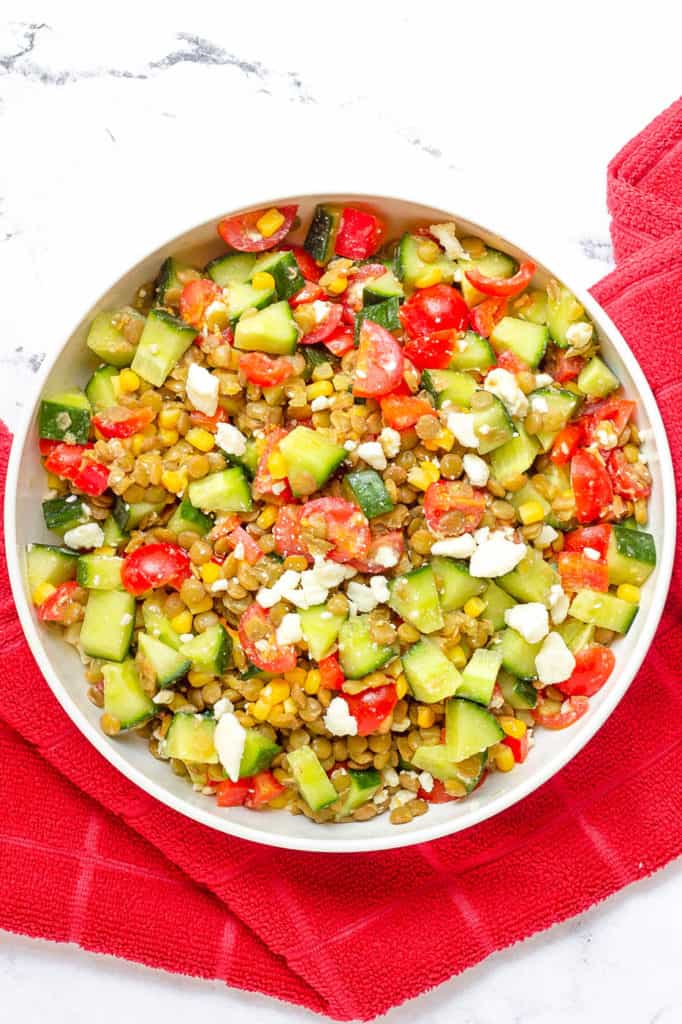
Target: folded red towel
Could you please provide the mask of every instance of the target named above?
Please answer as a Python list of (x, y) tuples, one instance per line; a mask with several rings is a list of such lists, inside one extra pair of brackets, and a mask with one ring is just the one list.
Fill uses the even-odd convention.
[[(231, 985), (268, 993), (341, 1019), (368, 1019), (466, 969), (492, 952), (573, 915), (682, 853), (682, 789), (679, 785), (682, 641), (682, 580), (676, 580), (652, 650), (629, 692), (601, 731), (567, 768), (521, 804), (465, 833), (402, 851), (341, 857), (276, 851), (223, 836), (187, 820), (138, 791), (91, 748), (61, 711), (35, 666), (21, 633), (4, 572), (0, 578), (1, 686), (0, 693), (0, 762), (15, 769), (0, 774), (0, 926), (68, 941), (176, 971), (224, 979)], [(682, 231), (630, 256), (594, 290), (641, 359), (670, 432), (679, 483), (682, 460), (682, 378), (665, 348), (682, 327)], [(663, 217), (653, 214), (663, 201), (674, 225), (676, 195), (682, 198), (682, 165), (675, 185), (659, 189), (674, 163), (660, 137), (678, 138), (682, 106), (678, 103), (611, 164), (610, 193), (616, 239), (663, 238)], [(627, 184), (642, 214), (638, 217), (619, 196)], [(0, 469), (3, 479), (10, 439), (1, 437)], [(536, 885), (542, 874), (552, 874), (552, 887)], [(185, 922), (201, 922), (201, 930), (188, 929)], [(636, 166), (632, 184), (628, 178), (628, 166)]]

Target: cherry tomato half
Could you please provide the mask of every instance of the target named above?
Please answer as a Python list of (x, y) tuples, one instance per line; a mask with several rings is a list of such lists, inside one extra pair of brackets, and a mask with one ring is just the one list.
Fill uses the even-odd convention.
[(582, 552), (586, 548), (590, 548), (598, 552), (601, 560), (606, 559), (612, 528), (610, 524), (606, 523), (593, 526), (579, 528), (564, 534), (564, 550)]
[(325, 339), (324, 344), (335, 356), (340, 357), (353, 349), (354, 345), (354, 329), (346, 324), (342, 324), (334, 330), (332, 334)]
[(582, 444), (584, 438), (582, 425), (578, 422), (567, 425), (560, 430), (553, 442), (550, 454), (550, 460), (557, 465), (563, 465), (569, 462)]
[(555, 346), (551, 351), (545, 360), (544, 367), (546, 372), (552, 376), (557, 383), (565, 383), (576, 379), (587, 362), (584, 357), (578, 355), (574, 356), (567, 355), (565, 351)]
[(366, 690), (354, 695), (346, 694), (345, 698), (348, 704), (351, 715), (358, 721), (358, 735), (365, 736), (375, 732), (393, 710), (397, 702), (396, 688), (394, 684), (386, 685)]
[(65, 624), (71, 624), (78, 621), (83, 617), (84, 611), (83, 605), (76, 601), (76, 595), (80, 592), (84, 592), (76, 580), (71, 580), (62, 583), (39, 605), (37, 610), (38, 618), (42, 621), (59, 622)]
[(262, 352), (245, 352), (240, 356), (239, 368), (248, 381), (262, 387), (269, 387), (279, 384), (293, 376), (296, 371), (292, 360), (285, 356), (273, 357)]
[(353, 387), (353, 395), (360, 397), (380, 397), (391, 393), (402, 381), (404, 369), (404, 361), (402, 349), (394, 337), (385, 328), (370, 320), (364, 320), (360, 330), (360, 338)]
[(275, 428), (268, 434), (264, 448), (259, 460), (257, 469), (252, 486), (252, 494), (259, 499), (267, 496), (270, 501), (275, 501), (282, 504), (292, 501), (293, 496), (287, 480), (273, 478), (268, 465), (269, 460), (279, 443), (288, 432), (283, 428)]
[(241, 616), (238, 628), (240, 642), (246, 656), (250, 662), (263, 671), (277, 673), (291, 671), (296, 665), (297, 655), (295, 645), (279, 645), (276, 640), (275, 628), (267, 612), (255, 600)]
[(599, 445), (600, 437), (600, 424), (610, 421), (617, 436), (621, 433), (631, 417), (636, 407), (635, 401), (614, 398), (610, 398), (586, 406), (583, 414), (580, 418), (579, 422), (583, 427), (586, 443), (590, 444), (595, 442)]
[(325, 269), (319, 267), (307, 250), (301, 246), (295, 245), (279, 246), (284, 251), (292, 251), (301, 274), (307, 282), (318, 282)]
[(126, 590), (133, 595), (138, 596), (152, 589), (168, 586), (179, 590), (183, 581), (191, 575), (191, 564), (187, 552), (177, 544), (162, 542), (142, 546), (131, 553), (125, 556), (121, 572), (121, 580)]
[(279, 229), (267, 237), (263, 236), (257, 227), (257, 221), (269, 211), (262, 209), (219, 221), (217, 228), (219, 235), (228, 246), (239, 251), (248, 252), (259, 252), (274, 248), (282, 241), (289, 231), (298, 210), (296, 205), (277, 207), (280, 214), (284, 217), (284, 221)]
[(565, 701), (558, 713), (546, 714), (539, 707), (530, 711), (536, 724), (548, 729), (556, 731), (569, 727), (582, 717), (589, 710), (589, 699), (585, 696), (572, 696)]
[(584, 449), (576, 452), (571, 461), (571, 485), (574, 493), (578, 523), (589, 523), (595, 521), (608, 511), (613, 497), (613, 490), (607, 469), (598, 457), (593, 452)]
[(308, 501), (303, 507), (300, 523), (302, 529), (314, 529), (334, 546), (327, 557), (332, 560), (342, 563), (365, 558), (369, 550), (371, 538), (368, 520), (358, 506), (342, 498), (324, 497)]
[(607, 458), (607, 467), (615, 493), (625, 498), (637, 500), (647, 497), (651, 494), (652, 484), (651, 474), (647, 466), (643, 462), (629, 463), (622, 449), (614, 449)]
[(473, 330), (484, 338), (489, 338), (496, 325), (506, 313), (507, 307), (507, 300), (500, 297), (487, 299), (473, 307), (469, 312), (469, 321)]
[(321, 300), (315, 302), (314, 306), (317, 318), (317, 325), (299, 339), (299, 344), (316, 344), (326, 340), (341, 324), (343, 316), (343, 308), (339, 303), (325, 302)]
[(296, 308), (302, 305), (316, 301), (323, 298), (324, 294), (323, 290), (316, 282), (306, 281), (303, 287), (289, 299), (289, 303), (292, 308)]
[(179, 309), (180, 317), (187, 323), (196, 328), (201, 326), (208, 306), (222, 295), (222, 289), (211, 279), (195, 279), (184, 285), (179, 301)]
[(114, 406), (92, 417), (92, 424), (104, 438), (127, 438), (140, 431), (154, 419), (155, 413), (150, 407), (141, 406), (136, 409), (129, 408), (122, 406)]
[(526, 260), (521, 263), (517, 272), (509, 278), (489, 277), (482, 274), (478, 268), (474, 267), (470, 270), (465, 271), (466, 278), (477, 290), (487, 295), (499, 297), (512, 297), (523, 291), (531, 281), (537, 267), (531, 260)]
[(275, 543), (275, 551), (284, 558), (293, 555), (302, 555), (310, 559), (309, 553), (304, 547), (300, 537), (301, 527), (301, 518), (303, 511), (303, 506), (297, 505), (283, 505), (279, 510), (273, 529), (273, 535)]
[(456, 342), (457, 332), (449, 330), (445, 330), (409, 339), (404, 346), (403, 350), (405, 358), (409, 359), (417, 369), (440, 369), (447, 368), (452, 358)]
[(425, 493), (423, 507), (428, 526), (436, 534), (452, 537), (473, 531), (480, 525), (485, 509), (485, 498), (483, 492), (475, 490), (467, 484), (457, 481), (440, 480), (429, 485)]
[(561, 580), (562, 587), (567, 591), (577, 591), (583, 588), (601, 592), (607, 592), (609, 583), (607, 566), (604, 562), (595, 560), (578, 551), (561, 551), (557, 558), (557, 565)]
[(335, 241), (335, 254), (350, 259), (366, 259), (375, 253), (380, 244), (383, 233), (383, 226), (379, 218), (372, 214), (352, 207), (343, 207), (339, 227)]
[(418, 338), (422, 336), (450, 329), (465, 331), (469, 320), (469, 310), (460, 292), (452, 286), (445, 284), (437, 284), (432, 286), (415, 291), (400, 309), (399, 316), (405, 330), (411, 338)]
[[(391, 568), (400, 561), (404, 553), (404, 538), (402, 530), (396, 530), (372, 537), (365, 559), (354, 559), (352, 564), (360, 572), (371, 574), (386, 572), (387, 568)], [(390, 552), (390, 565), (385, 565), (385, 556)]]
[(572, 697), (580, 696), (589, 697), (597, 693), (609, 678), (615, 666), (615, 656), (610, 648), (599, 645), (593, 645), (578, 651), (575, 655), (575, 668), (570, 678), (556, 685), (566, 695)]
[(240, 546), (243, 553), (242, 558), (250, 565), (255, 565), (263, 556), (264, 552), (256, 541), (243, 527), (238, 526), (227, 536), (234, 549)]
[(93, 445), (70, 445), (58, 443), (50, 451), (45, 461), (45, 469), (64, 479), (68, 479), (82, 492), (90, 496), (100, 496), (107, 488), (108, 484), (109, 470), (108, 466), (91, 460), (84, 454), (92, 450)]

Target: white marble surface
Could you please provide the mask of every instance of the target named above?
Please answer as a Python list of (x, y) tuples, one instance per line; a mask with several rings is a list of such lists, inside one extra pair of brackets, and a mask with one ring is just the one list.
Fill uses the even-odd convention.
[[(133, 259), (190, 224), (227, 208), (242, 194), (331, 189), (408, 192), (428, 200), (430, 185), (449, 188), (453, 207), (518, 230), (542, 253), (555, 252), (576, 278), (589, 285), (610, 269), (605, 196), (605, 163), (622, 145), (679, 92), (678, 33), (664, 29), (673, 6), (660, 0), (638, 5), (607, 5), (568, 3), (385, 5), (347, 4), (328, 13), (318, 4), (190, 5), (186, 3), (91, 5), (54, 0), (4, 0), (0, 22), (0, 415), (15, 426), (40, 365), (98, 293)], [(463, 1024), (561, 1024), (618, 1020), (622, 1024), (669, 1024), (682, 1018), (677, 908), (682, 900), (682, 867), (678, 864), (610, 899), (605, 905), (501, 954), (386, 1018), (396, 1024), (416, 1015), (427, 1024), (456, 1019)], [(309, 1016), (282, 1004), (59, 946), (0, 934), (2, 1020), (80, 1024), (96, 1014), (99, 1021), (162, 1019), (169, 1024), (192, 1017), (289, 1022)]]

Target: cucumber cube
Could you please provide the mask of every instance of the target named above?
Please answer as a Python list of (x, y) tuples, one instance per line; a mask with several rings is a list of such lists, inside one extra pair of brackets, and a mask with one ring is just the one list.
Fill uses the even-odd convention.
[(101, 668), (104, 679), (104, 711), (118, 720), (122, 731), (139, 726), (151, 718), (156, 713), (156, 708), (148, 694), (143, 689), (135, 663), (129, 659), (120, 664), (106, 664)]

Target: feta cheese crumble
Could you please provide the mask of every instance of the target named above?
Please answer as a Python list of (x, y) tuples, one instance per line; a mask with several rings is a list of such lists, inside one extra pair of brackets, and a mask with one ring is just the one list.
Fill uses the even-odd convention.
[(586, 348), (592, 340), (593, 328), (591, 324), (584, 321), (579, 321), (569, 325), (565, 333), (566, 339), (571, 346), (580, 349)]
[(371, 577), (369, 586), (353, 581), (349, 583), (346, 592), (353, 611), (365, 613), (370, 612), (380, 604), (388, 601), (390, 594), (385, 576), (378, 575)]
[(463, 559), (471, 557), (473, 554), (476, 546), (474, 538), (471, 534), (462, 534), (461, 536), (449, 538), (437, 541), (432, 545), (431, 554)]
[(453, 412), (447, 414), (446, 421), (446, 425), (459, 443), (464, 447), (475, 448), (479, 448), (479, 439), (475, 431), (475, 419), (473, 414), (469, 413)]
[(546, 373), (540, 373), (535, 375), (535, 387), (538, 388), (548, 386), (553, 383), (553, 379), (551, 375)]
[(387, 467), (387, 460), (380, 442), (375, 441), (361, 443), (356, 450), (360, 458), (376, 470), (381, 471)]
[(434, 784), (434, 780), (432, 775), (429, 772), (423, 771), (419, 773), (418, 778), (421, 788), (427, 793), (433, 792)]
[(541, 548), (545, 548), (551, 545), (558, 536), (558, 532), (552, 527), (544, 523), (539, 533), (534, 542), (536, 547)]
[(429, 225), (429, 232), (439, 243), (448, 258), (453, 260), (462, 259), (468, 259), (469, 255), (459, 241), (456, 235), (456, 222), (446, 222), (442, 223)]
[(480, 456), (470, 453), (466, 453), (462, 458), (464, 470), (472, 486), (477, 487), (485, 487), (488, 482), (490, 474), (490, 470), (488, 464)]
[(401, 445), (401, 440), (400, 433), (396, 430), (390, 427), (384, 427), (379, 435), (379, 441), (387, 458), (393, 458), (399, 453)]
[(234, 709), (232, 702), (226, 697), (221, 697), (213, 706), (213, 712), (214, 716), (218, 721), (225, 713), (232, 713)]
[(286, 613), (276, 631), (276, 640), (277, 644), (283, 646), (297, 643), (303, 639), (300, 614), (296, 613)]
[(351, 715), (348, 703), (343, 697), (335, 697), (330, 703), (324, 716), (324, 724), (328, 731), (333, 735), (338, 736), (357, 735), (358, 727), (357, 720)]
[(545, 639), (535, 659), (535, 664), (540, 682), (544, 685), (550, 685), (559, 683), (569, 678), (575, 667), (575, 658), (560, 634), (555, 632), (550, 632)]
[(103, 529), (96, 523), (86, 523), (71, 529), (64, 534), (64, 542), (68, 547), (78, 549), (86, 549), (98, 547), (102, 545), (104, 538)]
[(246, 437), (240, 430), (231, 424), (225, 423), (218, 423), (216, 433), (216, 442), (219, 448), (225, 453), (239, 457), (245, 453), (246, 449)]
[(525, 394), (518, 386), (515, 376), (503, 368), (496, 368), (488, 373), (482, 388), (497, 397), (501, 400), (511, 415), (517, 417), (524, 417), (528, 411), (528, 400)]
[(593, 561), (600, 561), (600, 555), (599, 551), (593, 548), (589, 547), (585, 547), (583, 550), (583, 554), (589, 559)]
[(331, 405), (331, 401), (329, 397), (320, 395), (311, 401), (311, 408), (312, 412), (317, 412), (327, 410)]
[(214, 733), (214, 745), (220, 762), (232, 782), (236, 783), (239, 778), (240, 765), (246, 738), (246, 731), (233, 713), (225, 712), (218, 720)]
[(349, 566), (326, 560), (318, 556), (315, 559), (313, 567), (300, 573), (293, 570), (286, 570), (271, 588), (261, 588), (256, 595), (257, 602), (264, 608), (271, 608), (282, 599), (286, 600), (297, 607), (303, 609), (326, 602), (329, 591), (356, 574), (356, 570)]
[(194, 408), (208, 416), (213, 416), (217, 410), (219, 382), (217, 377), (204, 367), (192, 362), (189, 369), (186, 384), (186, 390), (187, 396)]
[(566, 619), (568, 612), (570, 602), (560, 583), (551, 586), (548, 599), (551, 619), (553, 624), (558, 625)]
[(516, 631), (529, 643), (534, 644), (539, 642), (549, 633), (549, 618), (547, 610), (544, 605), (538, 602), (532, 602), (525, 604), (519, 604), (505, 611), (504, 615), (506, 624)]
[(378, 565), (385, 568), (389, 568), (395, 566), (399, 560), (399, 556), (396, 550), (389, 545), (382, 545), (377, 548), (372, 560)]
[(506, 537), (500, 530), (493, 533), (477, 547), (471, 558), (469, 571), (472, 576), (479, 578), (495, 578), (513, 570), (525, 556), (527, 548), (524, 543), (518, 543)]
[(546, 398), (543, 396), (539, 395), (531, 398), (531, 406), (533, 411), (541, 414), (548, 413), (549, 407)]

